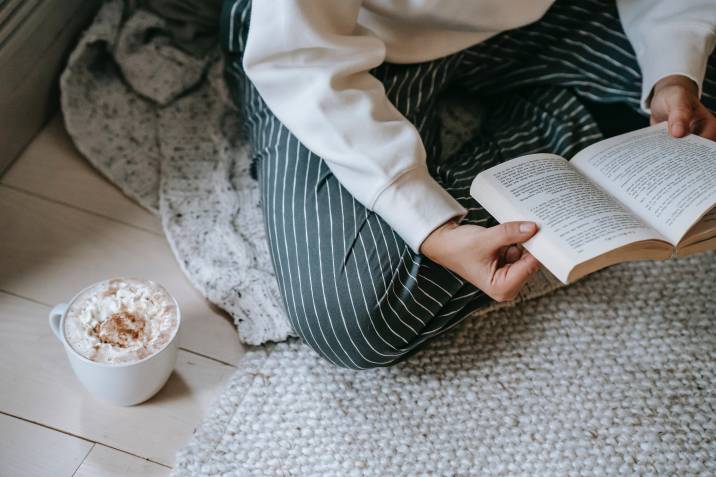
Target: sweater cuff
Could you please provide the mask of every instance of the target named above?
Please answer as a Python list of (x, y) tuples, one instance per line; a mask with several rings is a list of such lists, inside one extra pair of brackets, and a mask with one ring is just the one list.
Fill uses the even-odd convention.
[(637, 55), (640, 59), (642, 74), (642, 84), (641, 107), (645, 112), (650, 113), (650, 102), (654, 86), (660, 80), (671, 75), (679, 75), (687, 77), (697, 84), (699, 99), (701, 95), (703, 82), (709, 57), (714, 47), (713, 35), (709, 36), (690, 31), (676, 31), (660, 32), (656, 30), (650, 35), (641, 48), (637, 48)]
[(378, 195), (373, 204), (372, 210), (387, 222), (393, 229), (415, 252), (419, 253), (420, 246), (427, 236), (438, 227), (449, 220), (456, 217), (464, 217), (467, 211), (441, 186), (430, 175), (426, 167), (419, 166), (410, 169), (400, 175)]

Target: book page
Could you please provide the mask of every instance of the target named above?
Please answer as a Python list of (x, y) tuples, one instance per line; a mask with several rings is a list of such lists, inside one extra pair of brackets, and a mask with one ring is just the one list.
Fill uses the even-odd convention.
[(684, 237), (681, 242), (682, 245), (695, 243), (699, 241), (705, 240), (716, 236), (716, 207), (705, 214), (687, 233)]
[(482, 172), (473, 182), (471, 193), (485, 209), (499, 221), (528, 220), (536, 222), (541, 230), (524, 245), (538, 260), (544, 264), (561, 280), (566, 283), (569, 272), (577, 264), (627, 244), (644, 240), (665, 240), (662, 236), (628, 211), (619, 203), (573, 168), (564, 158), (549, 154), (533, 154), (509, 161)]
[(701, 218), (699, 222), (691, 231), (697, 233), (704, 231), (714, 229), (716, 228), (716, 206), (711, 211), (707, 213)]
[(571, 161), (572, 165), (619, 200), (628, 208), (676, 245), (697, 219), (716, 204), (716, 142), (692, 135), (677, 139), (668, 135), (665, 122), (657, 125), (602, 141), (587, 148), (576, 155)]

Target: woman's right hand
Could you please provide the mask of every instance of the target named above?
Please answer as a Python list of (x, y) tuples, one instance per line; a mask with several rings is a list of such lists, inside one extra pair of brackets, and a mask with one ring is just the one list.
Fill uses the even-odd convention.
[(538, 231), (534, 222), (510, 222), (487, 228), (474, 225), (459, 225), (453, 221), (449, 221), (433, 231), (421, 244), (420, 252), (433, 261), (449, 269), (478, 288), (497, 301), (508, 301), (514, 299), (528, 279), (539, 267), (539, 263), (529, 252), (519, 245), (533, 236)]

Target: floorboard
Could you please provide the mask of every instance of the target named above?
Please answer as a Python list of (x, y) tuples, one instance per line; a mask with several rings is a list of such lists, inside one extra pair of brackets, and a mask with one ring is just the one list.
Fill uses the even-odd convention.
[(0, 183), (46, 198), (123, 222), (159, 235), (164, 235), (159, 218), (129, 199), (92, 167), (76, 149), (64, 128), (61, 117), (59, 113), (38, 135), (25, 150), (22, 155), (0, 180)]
[[(184, 445), (207, 412), (245, 352), (229, 317), (210, 305), (186, 278), (167, 244), (158, 218), (128, 198), (95, 170), (73, 146), (58, 115), (45, 127), (0, 181), (0, 476), (96, 477), (101, 476), (167, 476), (178, 449)], [(158, 281), (177, 297), (182, 313), (181, 346), (174, 374), (157, 396), (138, 406), (122, 408), (96, 400), (84, 390), (71, 371), (63, 348), (48, 328), (47, 315), (52, 305), (66, 300), (86, 285), (113, 276), (145, 277)]]
[(99, 443), (170, 466), (174, 463), (175, 452), (186, 443), (235, 368), (180, 350), (176, 368), (168, 383), (155, 397), (140, 405), (131, 407), (119, 407), (96, 400), (87, 393), (73, 374), (62, 346), (51, 332), (47, 322), (49, 307), (0, 292), (0, 380), (3, 384), (0, 394), (0, 412), (45, 426), (80, 438)]
[(80, 465), (92, 447), (91, 442), (74, 437), (0, 413), (0, 470), (0, 474), (4, 477), (70, 477)]
[(170, 472), (170, 468), (154, 463), (138, 457), (97, 444), (93, 447), (91, 451), (74, 475), (74, 477), (128, 477), (132, 476), (151, 477), (163, 477), (168, 476)]
[(121, 276), (149, 278), (165, 286), (178, 300), (182, 314), (181, 347), (230, 364), (236, 364), (244, 352), (233, 324), (226, 315), (210, 305), (200, 293), (191, 285), (180, 268), (168, 244), (164, 238), (142, 230), (0, 185), (0, 242), (2, 246), (0, 257), (0, 289), (49, 305), (68, 301), (75, 293), (88, 285), (105, 278)]

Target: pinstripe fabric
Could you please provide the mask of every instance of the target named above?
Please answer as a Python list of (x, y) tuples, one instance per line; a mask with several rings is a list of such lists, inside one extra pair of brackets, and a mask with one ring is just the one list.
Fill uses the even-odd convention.
[[(221, 28), (227, 59), (227, 81), (245, 120), (261, 192), (261, 198), (272, 259), (289, 319), (296, 333), (321, 356), (339, 366), (359, 369), (390, 365), (406, 357), (431, 338), (459, 324), (472, 310), (489, 304), (490, 298), (456, 275), (415, 253), (375, 214), (367, 210), (341, 186), (321, 159), (309, 151), (275, 118), (241, 70), (241, 56), (247, 36), (249, 1), (229, 0), (224, 3)], [(641, 78), (632, 48), (622, 30), (614, 4), (607, 2), (587, 1), (574, 5), (558, 1), (539, 22), (497, 36), (461, 52), (429, 62), (409, 65), (383, 64), (372, 72), (384, 85), (391, 102), (417, 127), (427, 150), (429, 171), (469, 212), (464, 222), (491, 226), (495, 222), (469, 195), (470, 183), (477, 173), (502, 161), (532, 152), (551, 152), (568, 157), (603, 137), (583, 103), (583, 98), (606, 103), (621, 102), (638, 110)], [(433, 161), (440, 156), (439, 125), (435, 107), (436, 95), (449, 85), (457, 85), (480, 97), (486, 111), (481, 131), (444, 162)], [(716, 106), (716, 62), (712, 54), (704, 87), (703, 101), (712, 111)]]

